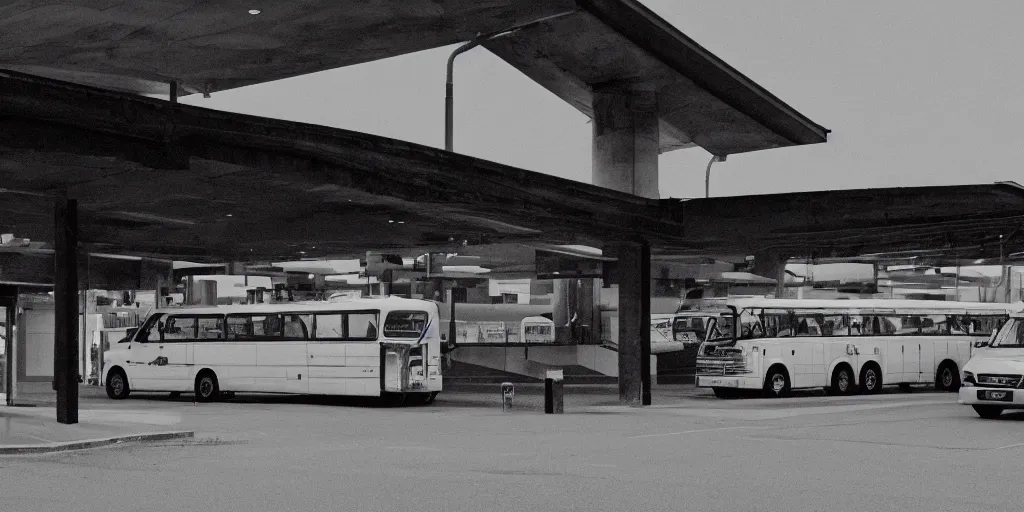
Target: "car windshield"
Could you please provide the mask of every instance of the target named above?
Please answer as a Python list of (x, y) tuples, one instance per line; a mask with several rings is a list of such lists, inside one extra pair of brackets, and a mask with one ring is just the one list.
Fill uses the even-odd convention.
[(1024, 322), (1020, 319), (1010, 319), (996, 335), (991, 346), (994, 348), (1024, 348)]

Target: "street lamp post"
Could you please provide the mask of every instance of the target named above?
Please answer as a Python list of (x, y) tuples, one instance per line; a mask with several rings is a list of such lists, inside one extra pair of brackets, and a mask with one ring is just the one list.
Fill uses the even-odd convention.
[(711, 167), (713, 163), (718, 162), (724, 162), (727, 158), (724, 156), (716, 156), (718, 155), (712, 157), (707, 166), (706, 171), (705, 189), (706, 195), (704, 196), (708, 199), (709, 195), (710, 181), (710, 177)]

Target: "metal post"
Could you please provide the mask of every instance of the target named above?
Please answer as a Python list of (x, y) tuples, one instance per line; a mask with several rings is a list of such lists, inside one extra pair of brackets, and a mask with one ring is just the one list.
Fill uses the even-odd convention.
[(564, 378), (562, 370), (548, 370), (546, 374), (545, 383), (545, 414), (562, 414), (564, 411), (563, 388)]
[(171, 103), (178, 103), (178, 83), (175, 81), (171, 81), (169, 84), (169, 99)]
[(78, 337), (79, 333), (78, 322), (79, 309), (78, 300), (78, 279), (77, 256), (78, 235), (77, 214), (77, 200), (67, 198), (66, 193), (62, 192), (57, 199), (55, 207), (55, 262), (54, 281), (55, 315), (54, 347), (55, 351), (54, 386), (57, 393), (57, 422), (64, 424), (78, 424), (78, 366), (79, 354)]
[(523, 29), (577, 13), (579, 8), (568, 11), (540, 18), (523, 24), (515, 25), (504, 30), (486, 34), (478, 34), (470, 41), (454, 50), (448, 59), (446, 71), (445, 132), (445, 151), (453, 151), (453, 110), (454, 106), (453, 91), (453, 73), (454, 61), (457, 56), (478, 46), (483, 42), (515, 33)]
[(445, 151), (453, 151), (453, 124), (454, 120), (453, 77), (454, 60), (459, 55), (474, 48), (480, 44), (480, 39), (474, 38), (473, 40), (457, 48), (448, 58), (446, 72), (445, 124)]
[(709, 199), (710, 174), (711, 168), (713, 163), (718, 162), (724, 162), (726, 159), (726, 157), (713, 156), (710, 160), (707, 166), (706, 171), (706, 193), (705, 197)]

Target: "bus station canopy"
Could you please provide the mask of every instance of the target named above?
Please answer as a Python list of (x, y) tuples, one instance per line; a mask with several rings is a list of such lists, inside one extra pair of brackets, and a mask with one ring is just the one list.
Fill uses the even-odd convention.
[(493, 244), (571, 244), (595, 247), (639, 235), (649, 240), (657, 256), (744, 255), (773, 249), (789, 256), (846, 257), (890, 250), (924, 250), (965, 258), (996, 258), (1024, 250), (1024, 238), (1018, 232), (1024, 217), (1024, 190), (1015, 184), (852, 190), (690, 200), (651, 200), (406, 142), (349, 131), (228, 113), (9, 72), (0, 72), (0, 231), (47, 244), (54, 239), (52, 197), (61, 189), (79, 201), (80, 242), (89, 251), (202, 262), (253, 261), (362, 257), (367, 252), (417, 248), (447, 252)]

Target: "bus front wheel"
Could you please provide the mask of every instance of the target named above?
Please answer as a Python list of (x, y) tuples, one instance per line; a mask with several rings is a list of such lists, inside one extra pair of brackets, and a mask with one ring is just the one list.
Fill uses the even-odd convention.
[(773, 366), (767, 373), (764, 385), (764, 393), (766, 398), (779, 398), (788, 396), (791, 389), (791, 385), (789, 377), (784, 367), (778, 366)]

